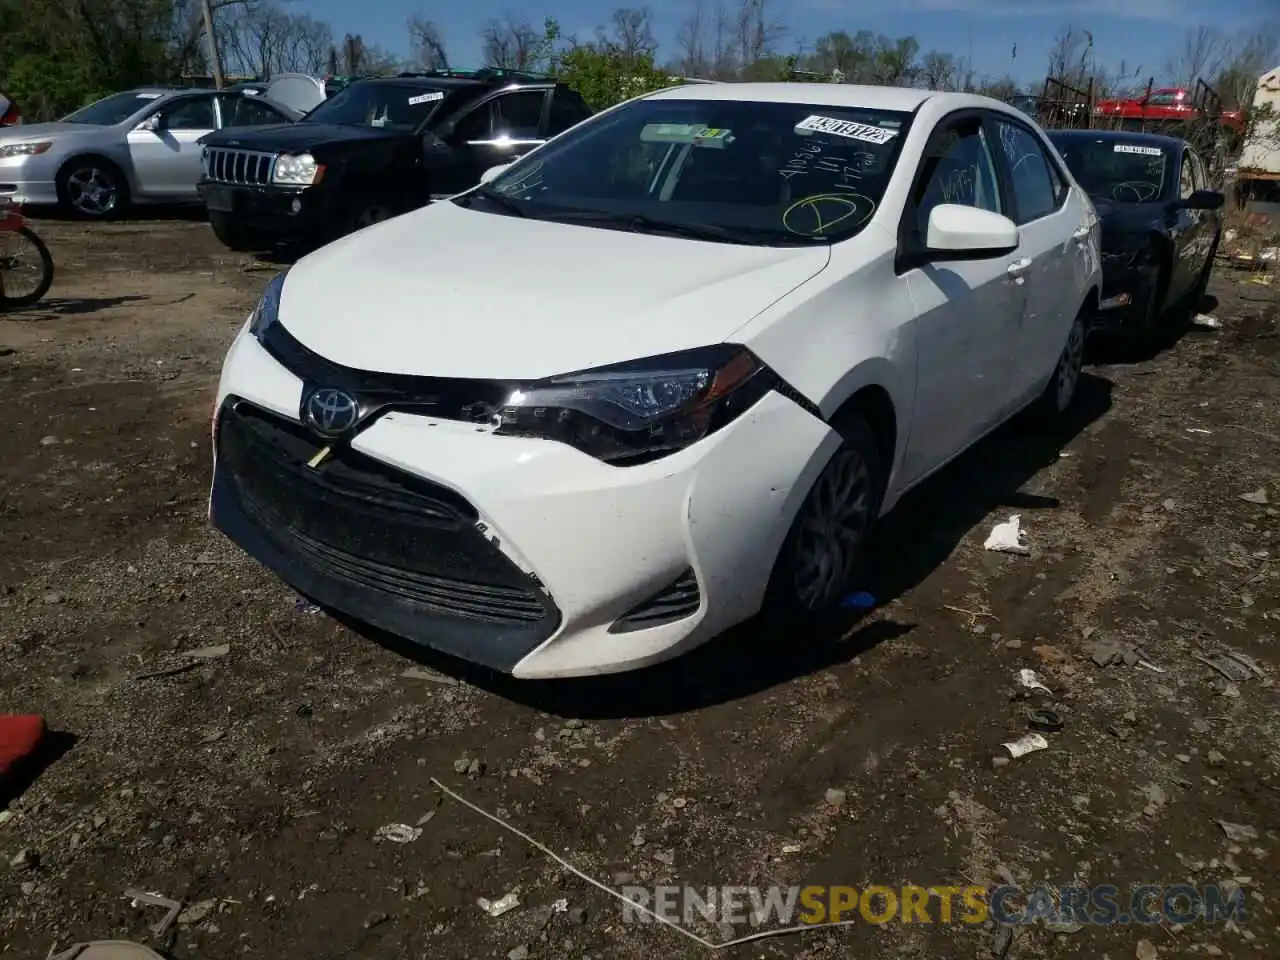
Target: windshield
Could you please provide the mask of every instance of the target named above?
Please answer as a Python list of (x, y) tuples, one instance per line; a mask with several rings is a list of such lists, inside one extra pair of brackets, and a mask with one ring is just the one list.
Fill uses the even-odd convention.
[(486, 191), (503, 201), (493, 206), (528, 217), (655, 232), (679, 232), (704, 239), (765, 244), (827, 243), (855, 235), (871, 218), (890, 178), (910, 116), (906, 113), (799, 104), (720, 100), (659, 99), (638, 101), (572, 130), (493, 180)]
[(1077, 181), (1090, 196), (1125, 202), (1142, 203), (1167, 200), (1166, 191), (1172, 180), (1172, 157), (1163, 147), (1141, 142), (1127, 142), (1110, 138), (1073, 137), (1050, 137)]
[(373, 127), (406, 132), (414, 132), (438, 106), (445, 96), (444, 91), (415, 84), (401, 84), (378, 82), (356, 82), (321, 103), (306, 115), (303, 122)]
[(121, 123), (162, 97), (160, 93), (125, 92), (112, 95), (81, 108), (64, 118), (62, 122), (67, 122), (109, 126)]

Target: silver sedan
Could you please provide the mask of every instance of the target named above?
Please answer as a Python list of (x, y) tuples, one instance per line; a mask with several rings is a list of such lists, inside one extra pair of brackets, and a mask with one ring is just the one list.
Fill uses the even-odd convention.
[(121, 213), (132, 204), (200, 202), (196, 187), (200, 174), (200, 138), (216, 129), (296, 122), (299, 112), (249, 91), (218, 91), (163, 88), (141, 88), (108, 96), (73, 113), (60, 121), (0, 129), (0, 195), (22, 204), (58, 206), (78, 216), (100, 219)]

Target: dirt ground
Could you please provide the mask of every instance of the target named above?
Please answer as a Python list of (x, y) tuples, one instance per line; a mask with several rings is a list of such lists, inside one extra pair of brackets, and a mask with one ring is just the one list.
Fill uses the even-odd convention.
[[(588, 682), (519, 685), (418, 655), (442, 680), (394, 649), (296, 605), (293, 594), (206, 526), (210, 405), (223, 352), (271, 271), (221, 249), (205, 224), (180, 220), (90, 226), (38, 221), (60, 270), (46, 303), (0, 322), (0, 711), (43, 713), (58, 753), (0, 817), (0, 955), (39, 958), (82, 939), (147, 939), (164, 910), (131, 903), (125, 889), (147, 890), (189, 905), (167, 947), (173, 957), (678, 958), (709, 952), (668, 929), (622, 924), (620, 905), (518, 838), (436, 790), (433, 778), (529, 834), (604, 884), (1068, 884), (1229, 884), (1246, 891), (1246, 917), (1224, 926), (1020, 928), (1009, 946), (987, 925), (862, 924), (771, 939), (721, 952), (726, 957), (1027, 957), (1280, 956), (1280, 715), (1277, 711), (1280, 617), (1280, 290), (1219, 269), (1211, 288), (1221, 329), (1194, 329), (1153, 359), (1129, 363), (1105, 345), (1095, 349), (1075, 421), (1051, 438), (1011, 425), (906, 500), (885, 528), (870, 589), (881, 605), (838, 640), (768, 634), (750, 625), (679, 662), (638, 675)], [(1025, 734), (1029, 706), (1052, 706), (1066, 721), (1047, 749), (1001, 765), (1001, 743)], [(987, 532), (1018, 512), (1034, 546), (1029, 558), (983, 551)], [(1255, 657), (1261, 673), (1228, 683), (1199, 658), (1230, 650)], [(1097, 664), (1107, 643), (1140, 645), (1139, 663)], [(420, 837), (402, 845), (374, 836), (382, 824), (423, 825)], [(515, 891), (521, 907), (492, 919), (475, 902)], [(1019, 669), (1034, 668), (1053, 695), (1018, 696)], [(699, 922), (694, 929), (715, 943), (752, 931)], [(1219, 819), (1254, 830), (1230, 839)]]

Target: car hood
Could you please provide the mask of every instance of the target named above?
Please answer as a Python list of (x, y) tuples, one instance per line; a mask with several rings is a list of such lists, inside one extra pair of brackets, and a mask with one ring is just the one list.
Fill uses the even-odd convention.
[(58, 137), (71, 135), (100, 133), (111, 128), (98, 125), (78, 123), (48, 122), (0, 128), (0, 143), (6, 143), (36, 141), (46, 137)]
[(329, 145), (402, 139), (406, 134), (369, 127), (347, 126), (301, 121), (297, 123), (231, 128), (206, 135), (201, 141), (203, 144), (217, 146), (236, 146), (273, 152), (312, 150)]
[(279, 320), (304, 346), (342, 366), (387, 373), (510, 380), (532, 379), (722, 342), (756, 314), (823, 270), (831, 258), (829, 246), (766, 247), (698, 241), (490, 214), (444, 201), (345, 237), (296, 263), (282, 289)]
[(1166, 228), (1166, 206), (1161, 203), (1137, 203), (1118, 201), (1109, 198), (1091, 197), (1101, 225), (1101, 243), (1104, 250), (1128, 249), (1148, 242), (1152, 233), (1164, 232)]

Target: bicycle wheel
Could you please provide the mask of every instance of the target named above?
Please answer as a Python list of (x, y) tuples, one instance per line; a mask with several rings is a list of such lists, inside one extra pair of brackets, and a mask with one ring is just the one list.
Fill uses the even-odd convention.
[(0, 308), (29, 306), (35, 304), (47, 293), (53, 281), (54, 267), (50, 252), (42, 240), (26, 226), (14, 231), (0, 231)]

